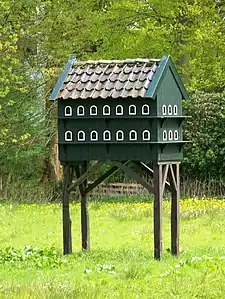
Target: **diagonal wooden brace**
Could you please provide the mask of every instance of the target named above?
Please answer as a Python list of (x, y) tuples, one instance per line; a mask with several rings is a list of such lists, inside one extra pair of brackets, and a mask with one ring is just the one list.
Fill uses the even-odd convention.
[[(154, 173), (153, 169), (152, 169), (147, 165), (143, 162), (141, 161), (132, 161), (132, 163), (134, 163), (136, 165), (144, 172), (148, 175), (152, 177), (153, 177)], [(170, 184), (166, 179), (165, 184), (165, 188), (170, 191), (172, 191), (172, 189)]]
[(104, 162), (100, 161), (98, 161), (98, 162), (94, 164), (91, 168), (87, 169), (87, 171), (83, 174), (72, 184), (68, 187), (68, 192), (72, 191), (74, 189), (79, 185), (81, 184), (87, 179), (88, 175), (89, 175), (98, 169)]
[(154, 187), (152, 186), (137, 174), (130, 168), (127, 166), (118, 161), (112, 161), (112, 164), (116, 165), (118, 167), (123, 171), (129, 176), (135, 180), (139, 183), (149, 191), (149, 193), (154, 193)]
[[(85, 191), (87, 195), (89, 193), (96, 187), (108, 178), (114, 174), (119, 170), (119, 167), (117, 166), (113, 166), (97, 179), (92, 183), (88, 185), (88, 186)], [(127, 162), (127, 161), (125, 162), (121, 162), (124, 164), (128, 163)]]

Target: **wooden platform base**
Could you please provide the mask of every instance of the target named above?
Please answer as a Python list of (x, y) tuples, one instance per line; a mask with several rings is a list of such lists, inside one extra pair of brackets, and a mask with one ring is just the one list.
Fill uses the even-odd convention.
[[(69, 206), (69, 192), (78, 187), (81, 198), (81, 224), (82, 246), (83, 250), (90, 250), (90, 235), (89, 220), (87, 195), (90, 192), (100, 184), (120, 169), (127, 175), (147, 189), (149, 193), (154, 194), (154, 258), (160, 261), (162, 254), (162, 202), (165, 189), (167, 189), (171, 194), (171, 252), (174, 256), (179, 254), (179, 220), (180, 216), (179, 207), (180, 187), (179, 162), (155, 162), (152, 170), (146, 163), (139, 161), (111, 161), (112, 167), (88, 186), (87, 179), (89, 175), (97, 170), (102, 166), (103, 162), (97, 162), (90, 166), (87, 161), (81, 161), (76, 164), (64, 164), (64, 179), (62, 196), (63, 216), (63, 242), (64, 254), (68, 254), (72, 253), (72, 247), (71, 224)], [(130, 164), (137, 166), (141, 172), (145, 173), (145, 179), (131, 168)], [(149, 184), (148, 177), (153, 178), (153, 185)], [(75, 182), (73, 180), (75, 174)]]

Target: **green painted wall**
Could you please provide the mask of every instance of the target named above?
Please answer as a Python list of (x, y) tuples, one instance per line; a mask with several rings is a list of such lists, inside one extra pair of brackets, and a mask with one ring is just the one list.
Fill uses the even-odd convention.
[[(168, 118), (158, 124), (157, 130), (158, 134), (158, 141), (163, 142), (168, 141), (168, 143), (178, 141), (183, 141), (182, 126), (182, 118), (178, 118), (182, 116), (182, 95), (170, 68), (168, 68), (164, 75), (163, 80), (157, 94), (157, 114), (163, 116), (167, 116)], [(183, 156), (182, 148), (178, 145), (174, 144), (170, 144), (166, 146), (163, 153), (159, 147), (158, 154), (158, 158), (160, 161), (165, 160), (181, 160)], [(165, 141), (165, 133), (167, 137)]]
[[(177, 142), (182, 141), (182, 129), (181, 125), (182, 107), (182, 97), (179, 89), (173, 77), (172, 71), (168, 68), (158, 92), (155, 100), (139, 98), (137, 99), (118, 99), (74, 100), (61, 100), (58, 106), (59, 128), (59, 157), (61, 161), (98, 160), (141, 160), (178, 161), (182, 159), (182, 152), (180, 144)], [(72, 141), (65, 141), (65, 131), (72, 131)], [(123, 130), (124, 140), (116, 140), (116, 135), (119, 130)], [(65, 107), (69, 105), (72, 109), (72, 116), (65, 116)], [(111, 134), (111, 139), (107, 141), (103, 139), (104, 133), (108, 129)], [(143, 133), (147, 129), (151, 135), (150, 140), (143, 140)], [(129, 115), (129, 108), (132, 104), (136, 107), (136, 115)], [(85, 141), (78, 141), (78, 135), (81, 130), (85, 133)], [(118, 105), (123, 106), (123, 115), (116, 115), (116, 110)], [(104, 115), (103, 110), (105, 105), (110, 106), (110, 115)], [(133, 129), (137, 135), (137, 140), (130, 140), (130, 133)], [(91, 135), (94, 130), (98, 133), (98, 140), (91, 140)], [(97, 115), (91, 115), (90, 110), (93, 105), (97, 107)], [(146, 104), (149, 109), (150, 113), (146, 115), (141, 114)], [(77, 109), (84, 109), (84, 115), (77, 115)], [(165, 130), (167, 133), (167, 139), (164, 138)], [(164, 104), (166, 108), (166, 114), (163, 108)], [(146, 131), (145, 136), (149, 135)], [(69, 107), (66, 112), (69, 112)], [(83, 106), (83, 108), (78, 107)]]

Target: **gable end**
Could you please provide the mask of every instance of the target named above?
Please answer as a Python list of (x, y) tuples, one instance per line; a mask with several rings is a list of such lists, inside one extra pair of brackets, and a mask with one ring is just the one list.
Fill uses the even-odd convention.
[(157, 69), (153, 78), (150, 86), (146, 93), (145, 97), (155, 99), (156, 96), (159, 88), (161, 84), (168, 69), (170, 69), (170, 70), (177, 85), (182, 95), (183, 100), (184, 99), (188, 99), (188, 95), (185, 87), (181, 80), (180, 76), (177, 72), (175, 67), (170, 57), (171, 56), (163, 56)]

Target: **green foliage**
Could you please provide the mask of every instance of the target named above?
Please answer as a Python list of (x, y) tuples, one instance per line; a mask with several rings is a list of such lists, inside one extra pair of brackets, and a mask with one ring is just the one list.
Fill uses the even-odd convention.
[(54, 268), (58, 267), (67, 261), (61, 257), (55, 247), (48, 248), (44, 248), (42, 249), (28, 245), (23, 248), (24, 249), (18, 250), (14, 249), (16, 248), (11, 247), (7, 247), (3, 249), (0, 249), (0, 264), (8, 264), (18, 266), (20, 262), (25, 262), (24, 267), (33, 266), (39, 268), (47, 267)]
[[(91, 59), (113, 59), (141, 57), (152, 57), (159, 58), (163, 55), (170, 54), (175, 62), (189, 91), (201, 90), (215, 92), (223, 90), (225, 83), (224, 77), (225, 59), (225, 52), (224, 1), (199, 0), (193, 1), (163, 0), (123, 0), (49, 1), (5, 0), (0, 3), (0, 55), (1, 59), (0, 72), (0, 140), (0, 175), (6, 178), (9, 174), (15, 177), (21, 176), (25, 179), (36, 179), (42, 177), (43, 170), (46, 165), (46, 157), (51, 154), (49, 145), (56, 131), (54, 119), (55, 114), (50, 112), (48, 96), (68, 58), (75, 54), (78, 60)], [(219, 117), (218, 125), (213, 126), (218, 120), (208, 120), (207, 112), (212, 119), (211, 107), (216, 103), (210, 101), (217, 97), (208, 95), (205, 104), (198, 109), (197, 97), (193, 96), (187, 111), (193, 118), (191, 130), (185, 134), (195, 141), (193, 149), (187, 146), (185, 165), (185, 169), (193, 171), (196, 176), (204, 172), (217, 177), (222, 175), (224, 145), (223, 136), (223, 116)], [(210, 109), (204, 114), (207, 119), (203, 121), (199, 113), (205, 110)], [(206, 135), (202, 130), (206, 124), (208, 126)], [(123, 176), (117, 174), (117, 179), (122, 180)], [(220, 113), (218, 104), (215, 113)], [(196, 126), (198, 118), (201, 125)], [(198, 126), (199, 132), (194, 134)], [(225, 103), (220, 99), (221, 106)]]
[(192, 117), (186, 121), (185, 128), (185, 138), (191, 142), (185, 147), (184, 173), (196, 177), (209, 179), (208, 178), (212, 177), (218, 180), (222, 178), (224, 179), (225, 159), (225, 134), (224, 136), (225, 128), (225, 93), (212, 93), (196, 92), (191, 95), (190, 100), (184, 103), (185, 107), (185, 113)]
[[(26, 90), (29, 86), (24, 79), (25, 69), (30, 74), (38, 70), (42, 73), (47, 88), (52, 88), (53, 81), (63, 67), (67, 59), (75, 52), (78, 59), (99, 58), (156, 57), (160, 57), (166, 53), (170, 54), (180, 67), (181, 74), (188, 76), (188, 85), (190, 89), (221, 89), (224, 85), (223, 69), (224, 65), (224, 46), (225, 39), (224, 31), (223, 4), (218, 1), (182, 1), (142, 0), (98, 1), (94, 0), (82, 1), (75, 0), (62, 2), (58, 1), (16, 1), (6, 0), (0, 5), (2, 30), (0, 49), (4, 59), (1, 65), (2, 69), (1, 78), (4, 82), (5, 89), (2, 95), (6, 95), (10, 91), (12, 82), (14, 88)], [(19, 14), (20, 18), (15, 19)], [(60, 42), (56, 41), (60, 38)]]
[(8, 102), (13, 104), (4, 106), (4, 110), (0, 111), (0, 150), (1, 156), (0, 163), (1, 175), (10, 173), (17, 177), (22, 177), (26, 178), (33, 177), (37, 177), (40, 175), (43, 164), (43, 158), (45, 155), (45, 144), (47, 140), (47, 134), (49, 129), (45, 127), (42, 113), (38, 110), (41, 108), (37, 106), (40, 104), (36, 102), (30, 97), (19, 94), (12, 95), (8, 95), (7, 99), (1, 101), (3, 106), (5, 101), (8, 100)]
[(133, 1), (121, 0), (123, 1), (113, 1), (111, 6), (98, 17), (94, 23), (98, 23), (96, 32), (97, 40), (102, 40), (97, 52), (92, 54), (92, 57), (103, 58), (150, 57), (160, 57), (167, 53), (172, 56), (185, 80), (187, 85), (190, 90), (202, 89), (219, 90), (223, 88), (225, 83), (223, 74), (225, 53), (224, 48), (225, 37), (224, 36), (224, 20), (218, 5), (217, 1), (212, 2), (208, 0), (203, 3), (201, 0), (193, 1), (179, 1), (145, 0)]
[[(90, 202), (89, 209), (91, 220), (91, 251), (87, 252), (81, 251), (80, 224), (80, 205), (71, 203), (71, 211), (73, 246), (73, 254), (65, 257), (61, 254), (62, 249), (61, 204), (40, 204), (0, 205), (0, 220), (3, 225), (0, 226), (0, 298), (107, 298), (159, 298), (224, 298), (225, 289), (224, 284), (225, 264), (224, 249), (225, 240), (224, 229), (225, 222), (224, 217), (225, 201), (216, 199), (200, 200), (187, 199), (181, 201), (181, 215), (194, 215), (196, 210), (203, 210), (207, 213), (199, 213), (198, 216), (182, 218), (180, 247), (181, 245), (181, 255), (176, 258), (172, 257), (170, 251), (170, 209), (171, 205), (169, 201), (163, 202), (163, 237), (164, 255), (160, 262), (153, 260), (153, 220), (151, 215), (137, 221), (133, 215), (132, 206), (142, 214), (143, 205), (137, 204), (128, 198), (118, 203), (104, 201), (98, 210), (94, 209), (95, 203)], [(131, 217), (121, 220), (119, 218), (111, 217), (110, 212), (112, 208), (119, 210), (124, 205)], [(145, 208), (149, 207), (153, 212), (153, 202), (143, 203)], [(32, 244), (27, 247), (23, 244)]]

